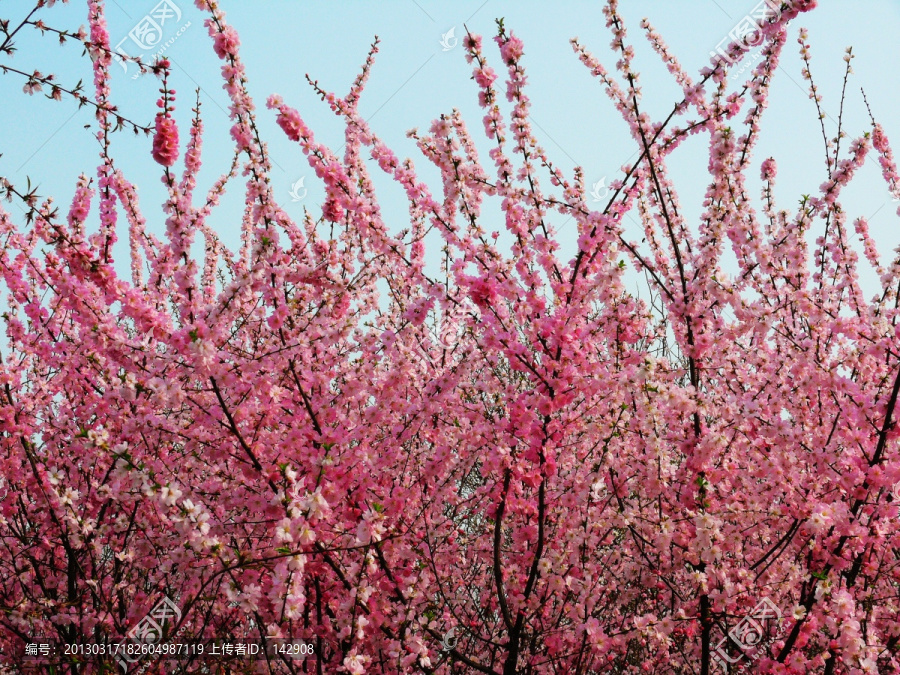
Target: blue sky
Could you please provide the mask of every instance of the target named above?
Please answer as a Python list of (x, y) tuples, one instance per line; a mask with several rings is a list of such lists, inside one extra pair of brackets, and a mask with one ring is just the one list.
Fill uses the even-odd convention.
[[(524, 40), (535, 134), (553, 161), (569, 175), (576, 164), (583, 166), (588, 181), (612, 180), (637, 149), (601, 86), (575, 57), (568, 40), (576, 35), (611, 70), (615, 60), (599, 2), (553, 2), (489, 0), (446, 2), (419, 0), (316, 2), (277, 0), (220, 0), (228, 18), (240, 33), (252, 93), (256, 98), (261, 126), (274, 163), (273, 184), (287, 211), (301, 218), (304, 206), (317, 211), (323, 192), (299, 147), (287, 141), (264, 104), (268, 94), (278, 92), (302, 114), (319, 139), (336, 149), (343, 141), (341, 125), (305, 82), (305, 73), (340, 95), (345, 94), (376, 34), (381, 38), (380, 52), (360, 108), (374, 130), (401, 156), (409, 156), (437, 192), (437, 176), (404, 133), (415, 126), (425, 130), (438, 115), (459, 107), (477, 139), (483, 137), (477, 91), (458, 41), (465, 28), (485, 35), (488, 57), (496, 67), (500, 61), (491, 41), (497, 16)], [(802, 193), (816, 193), (825, 176), (823, 143), (816, 112), (801, 78), (796, 33), (801, 24), (809, 29), (814, 75), (824, 99), (826, 132), (835, 134), (846, 46), (853, 45), (855, 56), (845, 109), (845, 128), (851, 138), (870, 128), (859, 87), (864, 87), (874, 113), (900, 149), (900, 95), (891, 65), (900, 61), (900, 3), (891, 0), (821, 1), (819, 8), (795, 21), (773, 89), (753, 167), (771, 154), (779, 161), (778, 204), (793, 209)], [(65, 210), (70, 202), (79, 172), (95, 175), (98, 147), (86, 125), (94, 122), (91, 110), (23, 94), (20, 75), (0, 76), (0, 173), (24, 188), (26, 176)], [(619, 4), (637, 51), (646, 108), (656, 119), (666, 116), (679, 92), (643, 38), (638, 22), (646, 15), (692, 74), (710, 62), (709, 53), (757, 2), (738, 0), (624, 0)], [(227, 167), (231, 154), (226, 98), (202, 15), (188, 0), (172, 0), (181, 16), (171, 15), (162, 27), (164, 42), (179, 34), (165, 53), (175, 63), (172, 84), (178, 92), (176, 116), (186, 139), (195, 87), (200, 86), (206, 132), (200, 187), (206, 188)], [(870, 228), (885, 258), (898, 243), (896, 208), (872, 157), (844, 198), (851, 217), (871, 217)], [(18, 52), (9, 64), (27, 71), (53, 72), (64, 85), (91, 81), (90, 60), (74, 45), (59, 47), (52, 36), (41, 38), (33, 31), (17, 40)], [(119, 133), (113, 143), (119, 165), (140, 188), (141, 201), (151, 230), (162, 232), (160, 171), (150, 157), (150, 139)], [(676, 152), (670, 163), (686, 214), (696, 217), (708, 181), (706, 137), (695, 137)], [(151, 74), (134, 79), (134, 65), (126, 71), (116, 65), (112, 96), (125, 115), (143, 124), (152, 121), (159, 83)], [(107, 2), (111, 41), (133, 56), (143, 52), (127, 36), (160, 0), (120, 0)], [(227, 243), (238, 242), (242, 192), (235, 183), (212, 221)], [(403, 193), (378, 175), (384, 215), (395, 232), (407, 226)], [(74, 0), (42, 12), (48, 25), (75, 30), (87, 20), (83, 3)], [(24, 0), (2, 0), (0, 16), (16, 22), (34, 5)], [(569, 250), (574, 246), (574, 225), (560, 217), (556, 224)], [(290, 186), (303, 177), (306, 193), (302, 201), (292, 201)], [(126, 249), (115, 252), (123, 274), (128, 268)], [(750, 187), (758, 194), (758, 169), (754, 168)], [(452, 28), (456, 39), (440, 40)], [(486, 141), (480, 141), (488, 165)]]

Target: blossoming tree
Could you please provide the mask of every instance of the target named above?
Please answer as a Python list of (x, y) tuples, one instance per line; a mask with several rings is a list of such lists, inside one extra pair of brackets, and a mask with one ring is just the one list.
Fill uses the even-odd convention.
[[(200, 0), (230, 103), (235, 162), (204, 194), (196, 192), (204, 129), (200, 113), (179, 140), (166, 60), (153, 65), (163, 88), (148, 154), (159, 164), (166, 189), (164, 237), (148, 232), (135, 187), (115, 164), (111, 140), (123, 121), (110, 93), (111, 50), (101, 0), (88, 0), (89, 32), (56, 34), (82, 42), (93, 60), (94, 94), (63, 87), (50, 77), (0, 65), (9, 77), (26, 77), (25, 89), (93, 106), (102, 155), (95, 179), (83, 175), (65, 216), (48, 201), (2, 178), (3, 197), (26, 208), (25, 222), (0, 207), (0, 271), (5, 292), (0, 398), (0, 643), (6, 667), (24, 667), (24, 644), (39, 635), (69, 644), (111, 642), (130, 631), (162, 596), (180, 608), (169, 634), (185, 639), (290, 637), (313, 643), (312, 657), (221, 662), (222, 672), (579, 674), (604, 673), (884, 673), (900, 671), (900, 552), (897, 402), (900, 391), (900, 258), (882, 261), (861, 217), (849, 222), (840, 195), (871, 153), (892, 188), (898, 173), (882, 127), (826, 141), (828, 160), (821, 190), (792, 211), (774, 204), (775, 159), (752, 163), (772, 78), (788, 38), (787, 22), (816, 6), (814, 0), (784, 2), (759, 30), (764, 54), (737, 93), (727, 93), (727, 59), (689, 76), (646, 20), (641, 27), (682, 91), (665, 119), (654, 121), (642, 110), (632, 48), (614, 0), (604, 8), (618, 62), (611, 73), (577, 40), (571, 45), (628, 123), (639, 157), (613, 184), (604, 209), (588, 207), (581, 170), (565, 176), (531, 135), (522, 42), (499, 21), (495, 53), (470, 33), (463, 42), (477, 85), (490, 161), (484, 163), (460, 114), (449, 111), (412, 139), (443, 179), (435, 191), (371, 129), (357, 111), (378, 43), (345, 97), (317, 90), (347, 129), (342, 157), (318, 141), (291, 103), (274, 94), (261, 112), (249, 96), (238, 36), (216, 1)], [(326, 186), (322, 209), (297, 223), (279, 206), (269, 182), (270, 160), (255, 120), (271, 114)], [(699, 223), (687, 223), (667, 166), (669, 157), (690, 134), (708, 135), (710, 178)], [(207, 222), (223, 191), (244, 180), (241, 249), (227, 249)], [(403, 231), (379, 208), (370, 171), (382, 171), (404, 188), (410, 206)], [(499, 205), (512, 246), (505, 251), (481, 217), (488, 196)], [(553, 221), (577, 222), (577, 254), (562, 260)], [(2, 24), (1, 58), (19, 29), (52, 30), (33, 11), (21, 25)], [(147, 661), (161, 672), (208, 672), (211, 660)], [(625, 288), (627, 263), (647, 277), (652, 299), (640, 300)], [(883, 289), (867, 300), (857, 277), (861, 263), (876, 269)], [(73, 672), (99, 672), (113, 660), (57, 656)], [(127, 232), (131, 278), (114, 265), (112, 246)], [(434, 231), (444, 240), (440, 269), (426, 261), (425, 236)], [(629, 240), (622, 220), (631, 211), (641, 218), (644, 242)], [(762, 201), (753, 200), (744, 181), (751, 170), (763, 175)], [(99, 210), (99, 229), (85, 227), (91, 208)], [(738, 267), (724, 267), (730, 249)], [(764, 600), (769, 616), (753, 615)]]

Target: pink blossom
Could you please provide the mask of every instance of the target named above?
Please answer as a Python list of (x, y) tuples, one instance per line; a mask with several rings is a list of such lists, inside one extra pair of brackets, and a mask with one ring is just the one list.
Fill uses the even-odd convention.
[(173, 118), (162, 113), (158, 113), (156, 117), (156, 123), (155, 134), (153, 140), (152, 154), (155, 161), (164, 166), (168, 167), (173, 165), (177, 159), (179, 153), (178, 146), (178, 131), (177, 126)]
[(521, 39), (511, 33), (505, 41), (498, 38), (498, 42), (500, 45), (500, 52), (503, 59), (508, 65), (512, 65), (522, 57), (524, 50), (524, 44)]
[(888, 142), (887, 137), (881, 125), (875, 125), (875, 126), (872, 132), (872, 143), (874, 148), (880, 152), (886, 152), (888, 148)]
[(214, 24), (210, 23), (209, 29), (214, 38), (214, 51), (220, 59), (226, 59), (235, 55), (240, 44), (240, 40), (236, 31), (232, 26), (227, 26), (221, 31), (215, 30)]
[(343, 218), (344, 210), (337, 199), (333, 198), (328, 198), (323, 206), (323, 215), (328, 221), (338, 222)]
[[(748, 188), (788, 22), (810, 3), (781, 3), (747, 84), (730, 94), (722, 72), (692, 77), (647, 21), (641, 26), (675, 86), (673, 100), (642, 105), (634, 51), (616, 0), (603, 7), (614, 50), (608, 69), (577, 40), (571, 44), (588, 77), (596, 77), (632, 140), (636, 158), (611, 178), (601, 211), (589, 195), (598, 179), (545, 151), (532, 127), (523, 42), (500, 25), (487, 53), (478, 35), (464, 38), (482, 112), (471, 127), (456, 110), (408, 134), (430, 177), (381, 138), (359, 110), (377, 42), (344, 96), (311, 83), (343, 129), (336, 144), (318, 142), (297, 111), (275, 94), (261, 114), (248, 88), (237, 37), (217, 2), (199, 0), (218, 57), (233, 146), (205, 193), (195, 195), (204, 127), (196, 110), (179, 181), (166, 172), (163, 207), (148, 211), (108, 142), (114, 119), (103, 2), (88, 1), (100, 161), (95, 177), (79, 176), (66, 214), (49, 199), (11, 194), (27, 216), (0, 203), (0, 279), (4, 288), (4, 347), (0, 367), (0, 589), (5, 611), (0, 648), (14, 669), (22, 635), (66, 634), (83, 643), (134, 628), (165, 592), (179, 604), (183, 632), (320, 637), (323, 648), (305, 658), (310, 670), (330, 673), (485, 672), (712, 672), (709, 656), (733, 626), (760, 620), (777, 641), (746, 655), (744, 670), (772, 674), (889, 670), (897, 629), (898, 484), (896, 406), (900, 258), (884, 251), (843, 194), (863, 173), (870, 142), (888, 190), (900, 179), (883, 128), (831, 147), (818, 190), (782, 205), (774, 196), (775, 158), (762, 160), (760, 199)], [(284, 208), (285, 185), (263, 136), (274, 119), (325, 194), (322, 210)], [(692, 134), (709, 174), (699, 204), (683, 204), (675, 169)], [(152, 158), (169, 167), (179, 155), (164, 62)], [(404, 210), (380, 199), (382, 181), (394, 184)], [(227, 188), (238, 193), (226, 213), (217, 208)], [(132, 269), (117, 259), (125, 235)], [(881, 281), (877, 294), (864, 287), (865, 275)]]

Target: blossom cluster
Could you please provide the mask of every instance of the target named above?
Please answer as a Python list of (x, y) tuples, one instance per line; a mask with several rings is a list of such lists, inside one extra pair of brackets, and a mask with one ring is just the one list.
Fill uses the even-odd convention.
[[(587, 203), (583, 173), (558, 168), (532, 132), (524, 41), (500, 21), (491, 50), (476, 33), (461, 40), (481, 107), (484, 138), (475, 138), (456, 109), (408, 135), (440, 179), (435, 187), (389, 148), (358, 110), (379, 43), (343, 98), (309, 82), (346, 129), (341, 154), (319, 141), (296, 108), (275, 93), (260, 112), (249, 94), (239, 35), (214, 0), (198, 0), (221, 71), (235, 160), (204, 193), (196, 194), (205, 134), (198, 102), (182, 155), (166, 61), (158, 63), (161, 97), (147, 156), (158, 162), (166, 193), (158, 235), (134, 184), (113, 163), (109, 36), (101, 0), (87, 0), (100, 159), (95, 178), (80, 176), (67, 214), (0, 184), (30, 210), (24, 225), (0, 205), (0, 267), (5, 335), (0, 375), (0, 661), (15, 666), (22, 635), (56, 636), (68, 643), (126, 634), (163, 595), (181, 609), (180, 634), (197, 638), (243, 635), (315, 639), (307, 670), (328, 673), (711, 673), (715, 645), (764, 598), (783, 612), (737, 669), (770, 674), (900, 672), (900, 526), (900, 427), (896, 422), (900, 383), (900, 254), (884, 263), (862, 217), (849, 228), (842, 194), (872, 155), (892, 190), (899, 179), (887, 134), (877, 123), (845, 144), (826, 141), (827, 177), (793, 210), (776, 205), (777, 161), (753, 157), (791, 21), (816, 6), (811, 0), (785, 1), (762, 35), (762, 54), (739, 92), (730, 92), (725, 64), (690, 76), (648, 20), (640, 27), (677, 84), (669, 117), (655, 121), (643, 105), (636, 55), (615, 0), (603, 11), (617, 62), (609, 69), (577, 39), (571, 47), (621, 115), (638, 150), (598, 210)], [(297, 221), (278, 204), (257, 116), (269, 114), (324, 186), (325, 200)], [(709, 178), (698, 223), (688, 222), (668, 160), (690, 134), (707, 137)], [(209, 222), (225, 189), (242, 180), (241, 246), (227, 249)], [(375, 172), (395, 182), (407, 197), (409, 226), (397, 233), (375, 195)], [(131, 279), (119, 275), (110, 251), (127, 230)], [(875, 268), (883, 289), (869, 300), (861, 288), (860, 269)], [(565, 257), (559, 230), (574, 220), (578, 248)], [(649, 280), (645, 297), (629, 291), (629, 266)], [(255, 663), (259, 672), (297, 672), (294, 662)], [(631, 215), (640, 220), (642, 242), (628, 236)], [(86, 225), (95, 202), (101, 218), (96, 233)], [(749, 193), (757, 177), (763, 186), (759, 203)]]

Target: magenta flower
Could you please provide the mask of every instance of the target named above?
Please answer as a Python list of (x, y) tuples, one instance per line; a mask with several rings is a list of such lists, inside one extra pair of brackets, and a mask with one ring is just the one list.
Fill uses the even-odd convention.
[(323, 216), (328, 220), (334, 222), (338, 222), (343, 219), (344, 211), (340, 204), (337, 200), (332, 198), (327, 200), (323, 206)]
[(234, 56), (237, 52), (240, 42), (237, 32), (233, 27), (227, 26), (220, 30), (216, 28), (214, 23), (210, 22), (208, 25), (211, 35), (214, 39), (214, 50), (218, 57), (224, 60), (230, 56)]
[(158, 113), (156, 117), (156, 124), (152, 150), (152, 155), (155, 161), (164, 166), (168, 167), (173, 165), (178, 156), (178, 132), (176, 123), (171, 117)]

